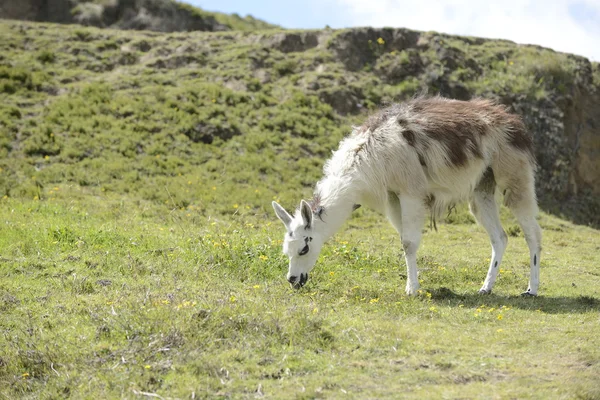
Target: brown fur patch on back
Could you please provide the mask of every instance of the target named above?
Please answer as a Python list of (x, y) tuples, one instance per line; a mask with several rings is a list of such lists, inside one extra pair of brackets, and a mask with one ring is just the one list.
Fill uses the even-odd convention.
[[(396, 122), (402, 127), (402, 135), (407, 144), (420, 151), (426, 151), (429, 142), (434, 141), (441, 143), (446, 151), (447, 159), (449, 164), (456, 167), (465, 166), (472, 158), (483, 158), (481, 143), (482, 137), (489, 135), (495, 130), (503, 131), (507, 141), (511, 146), (528, 154), (532, 163), (535, 164), (533, 153), (533, 144), (532, 140), (519, 116), (510, 113), (506, 107), (486, 99), (475, 99), (468, 101), (453, 100), (440, 97), (421, 96), (402, 104), (395, 104), (385, 108), (371, 115), (363, 125), (358, 128), (359, 134), (372, 133), (378, 129), (391, 118), (396, 118)], [(418, 153), (421, 165), (425, 165), (423, 154)], [(373, 139), (377, 139), (377, 135), (373, 135)]]
[(486, 111), (488, 112), (487, 116), (490, 120), (490, 123), (495, 125), (504, 129), (508, 136), (508, 140), (510, 145), (518, 149), (527, 153), (532, 157), (534, 153), (533, 148), (533, 141), (532, 137), (526, 128), (520, 116), (514, 114), (509, 111), (507, 107), (494, 103), (491, 101), (479, 99), (478, 102), (485, 106)]
[(465, 165), (472, 156), (479, 158), (483, 157), (480, 147), (480, 137), (487, 134), (489, 127), (483, 116), (490, 112), (491, 102), (478, 100), (472, 101), (465, 101), (449, 100), (437, 98), (419, 98), (410, 103), (411, 110), (418, 117), (417, 121), (427, 136), (431, 139), (442, 143), (447, 150), (448, 157), (451, 164), (458, 167)]

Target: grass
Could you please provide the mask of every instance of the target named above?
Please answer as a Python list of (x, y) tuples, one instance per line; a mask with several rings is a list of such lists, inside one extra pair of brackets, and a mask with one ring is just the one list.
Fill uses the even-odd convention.
[[(268, 397), (371, 397), (388, 398), (455, 397), (540, 398), (595, 398), (600, 394), (597, 376), (600, 371), (599, 320), (598, 232), (542, 214), (541, 223), (545, 233), (541, 296), (532, 299), (516, 296), (527, 286), (527, 248), (522, 237), (512, 237), (494, 293), (489, 296), (476, 295), (485, 273), (489, 247), (483, 229), (469, 222), (440, 225), (439, 232), (425, 232), (419, 260), (422, 293), (414, 299), (403, 295), (405, 279), (398, 236), (379, 216), (363, 210), (327, 245), (308, 285), (296, 293), (285, 282), (286, 261), (280, 251), (282, 228), (267, 208), (258, 212), (241, 202), (232, 216), (207, 217), (195, 207), (162, 206), (59, 185), (53, 198), (43, 201), (1, 200), (0, 213), (2, 219), (0, 286), (2, 333), (0, 344), (0, 395), (7, 398), (64, 397), (127, 398), (145, 392), (173, 398), (253, 397), (262, 394)], [(504, 213), (505, 227), (515, 223)]]
[[(245, 32), (162, 34), (2, 21), (0, 25), (0, 238), (0, 398), (127, 398), (157, 396), (165, 398), (424, 398), (599, 398), (600, 392), (599, 310), (600, 306), (599, 231), (542, 213), (540, 221), (544, 234), (540, 297), (519, 298), (528, 280), (527, 251), (522, 232), (504, 208), (501, 215), (511, 239), (493, 295), (477, 296), (490, 257), (487, 236), (460, 206), (435, 233), (426, 228), (418, 259), (422, 292), (415, 299), (404, 296), (405, 274), (398, 235), (380, 216), (362, 208), (326, 246), (306, 288), (294, 292), (285, 281), (287, 259), (280, 252), (284, 232), (269, 205), (274, 198), (290, 209), (310, 194), (325, 159), (347, 131), (379, 104), (408, 97), (424, 87), (422, 66), (446, 74), (446, 66), (433, 62), (435, 50), (399, 53), (398, 63), (391, 55), (391, 36), (375, 46), (366, 66), (348, 71), (329, 49), (320, 46), (301, 52), (277, 50), (277, 34)], [(556, 95), (553, 85), (568, 82), (570, 65), (547, 50), (537, 67), (530, 52), (503, 42), (465, 46), (446, 38), (461, 56), (451, 79), (485, 79), (514, 71), (517, 83), (536, 73), (546, 94)], [(510, 49), (525, 66), (512, 68), (481, 60), (479, 75), (468, 58), (495, 59)], [(474, 94), (488, 86), (464, 81)], [(345, 51), (334, 34), (327, 46)], [(407, 65), (416, 70), (400, 80)], [(339, 93), (352, 104), (335, 102)], [(525, 84), (522, 94), (534, 98)]]

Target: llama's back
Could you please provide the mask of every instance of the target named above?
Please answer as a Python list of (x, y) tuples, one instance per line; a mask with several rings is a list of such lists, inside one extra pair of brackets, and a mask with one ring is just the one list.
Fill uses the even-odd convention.
[(532, 190), (535, 165), (532, 147), (532, 141), (519, 117), (509, 113), (506, 108), (489, 100), (477, 99), (469, 101), (450, 100), (437, 97), (419, 97), (405, 103), (391, 106), (370, 117), (361, 127), (357, 128), (351, 138), (351, 150), (353, 161), (365, 176), (365, 180), (371, 183), (373, 190), (402, 191), (427, 196), (433, 194), (447, 202), (459, 201), (468, 197), (488, 168), (492, 168), (497, 184), (508, 193), (507, 202), (525, 190)]

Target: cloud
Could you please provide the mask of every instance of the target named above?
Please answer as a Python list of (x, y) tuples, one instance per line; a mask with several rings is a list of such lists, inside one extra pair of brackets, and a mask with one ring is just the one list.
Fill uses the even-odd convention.
[(497, 1), (469, 0), (383, 0), (379, 1), (367, 0), (328, 0), (335, 2), (345, 16), (344, 20), (351, 26), (406, 27), (411, 29), (481, 37), (509, 39), (518, 43), (541, 45), (559, 51), (578, 54), (600, 62), (600, 0), (507, 0)]

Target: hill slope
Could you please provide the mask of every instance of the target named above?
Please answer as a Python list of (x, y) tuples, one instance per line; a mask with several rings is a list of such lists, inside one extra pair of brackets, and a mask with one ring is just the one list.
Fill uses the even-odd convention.
[[(248, 33), (202, 33), (174, 34), (138, 33), (5, 21), (0, 23), (2, 37), (0, 67), (0, 127), (2, 134), (3, 169), (0, 190), (8, 196), (47, 197), (47, 189), (58, 183), (67, 183), (165, 202), (168, 193), (154, 189), (186, 184), (192, 175), (203, 182), (178, 202), (205, 204), (207, 213), (224, 210), (205, 189), (218, 185), (235, 191), (245, 198), (254, 198), (259, 209), (276, 193), (307, 191), (320, 174), (322, 162), (351, 125), (382, 104), (407, 98), (423, 90), (462, 99), (477, 95), (498, 99), (523, 116), (534, 136), (539, 165), (538, 192), (545, 207), (556, 211), (558, 204), (572, 218), (585, 223), (598, 223), (597, 195), (600, 191), (600, 137), (598, 116), (600, 69), (583, 58), (510, 42), (457, 37), (398, 29)], [(264, 189), (261, 197), (254, 193), (257, 187)]]

